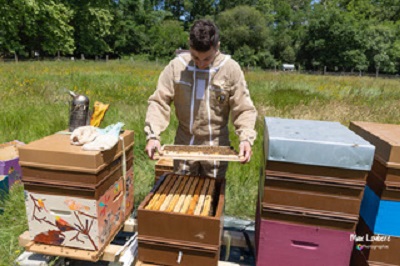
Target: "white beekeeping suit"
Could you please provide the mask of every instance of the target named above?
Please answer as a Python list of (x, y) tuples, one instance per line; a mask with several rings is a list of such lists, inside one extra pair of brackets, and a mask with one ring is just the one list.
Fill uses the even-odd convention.
[[(256, 137), (255, 126), (257, 112), (251, 99), (243, 73), (238, 63), (228, 56), (218, 52), (212, 64), (207, 69), (200, 69), (196, 67), (189, 53), (181, 54), (169, 63), (161, 73), (156, 90), (149, 99), (145, 123), (145, 132), (148, 138), (159, 138), (161, 132), (167, 128), (170, 118), (170, 106), (173, 101), (175, 107), (175, 112), (179, 122), (175, 140), (175, 145), (209, 145), (230, 146), (228, 124), (230, 115), (240, 141), (249, 141), (252, 146)], [(180, 161), (174, 161), (175, 171), (193, 175), (224, 177), (227, 169), (227, 163), (210, 161), (206, 162)]]

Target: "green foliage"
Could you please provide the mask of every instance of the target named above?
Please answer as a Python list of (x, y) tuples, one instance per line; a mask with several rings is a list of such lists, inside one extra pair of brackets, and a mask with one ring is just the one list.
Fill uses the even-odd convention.
[(27, 222), (24, 195), (24, 189), (21, 183), (14, 185), (11, 189), (9, 194), (5, 201), (0, 203), (0, 204), (4, 206), (4, 213), (0, 215), (0, 265), (14, 265), (14, 261), (17, 256), (23, 251), (23, 247), (18, 247), (18, 236), (28, 229)]
[(39, 11), (37, 25), (39, 28), (37, 36), (33, 36), (38, 39), (37, 41), (36, 51), (41, 49), (49, 54), (53, 55), (59, 52), (66, 54), (72, 54), (75, 48), (73, 34), (74, 30), (70, 23), (74, 12), (62, 3), (58, 3), (55, 1), (47, 1), (49, 3), (41, 2), (40, 6), (41, 10)]
[(96, 55), (101, 55), (112, 51), (109, 45), (106, 41), (106, 38), (111, 34), (110, 30), (113, 19), (113, 15), (108, 8), (108, 5), (96, 5), (90, 2), (83, 1), (79, 1), (74, 5), (75, 15), (72, 23), (75, 25), (75, 39), (77, 48), (75, 52), (79, 54)]
[(271, 38), (269, 38), (270, 33), (269, 29), (265, 27), (266, 23), (265, 17), (254, 7), (240, 6), (233, 9), (222, 12), (217, 19), (217, 23), (220, 28), (221, 34), (221, 49), (226, 52), (232, 54), (235, 59), (243, 66), (254, 66), (258, 65), (264, 67), (272, 65), (274, 61), (269, 51), (271, 44)]
[(186, 48), (187, 46), (188, 34), (183, 29), (179, 22), (170, 20), (158, 25), (152, 27), (149, 32), (149, 36), (152, 41), (152, 46), (150, 51), (151, 55), (155, 58), (162, 57), (173, 58), (175, 55), (175, 50), (179, 48)]
[(305, 69), (336, 71), (350, 71), (354, 70), (397, 74), (400, 70), (400, 57), (399, 53), (400, 31), (399, 0), (366, 1), (362, 0), (300, 0), (236, 0), (232, 1), (198, 0), (163, 1), (159, 0), (123, 0), (115, 1), (93, 0), (84, 1), (76, 0), (0, 0), (0, 57), (34, 57), (35, 52), (39, 52), (40, 56), (77, 55), (83, 54), (87, 57), (110, 55), (118, 57), (135, 54), (141, 54), (155, 60), (169, 60), (175, 49), (187, 47), (187, 41), (182, 38), (187, 35), (191, 25), (195, 19), (206, 18), (216, 21), (221, 30), (221, 47), (223, 51), (234, 56), (242, 66), (252, 65), (263, 68), (270, 68), (282, 63), (293, 63)]

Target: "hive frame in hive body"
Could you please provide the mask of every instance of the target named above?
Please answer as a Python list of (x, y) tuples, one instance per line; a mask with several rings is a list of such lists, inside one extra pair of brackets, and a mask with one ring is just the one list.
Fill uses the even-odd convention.
[(219, 253), (221, 242), (223, 224), (223, 220), (225, 181), (217, 179), (215, 191), (217, 192), (218, 201), (213, 203), (215, 214), (214, 216), (205, 216), (191, 215), (179, 213), (150, 210), (146, 210), (145, 207), (151, 200), (157, 188), (163, 182), (167, 175), (163, 175), (153, 189), (142, 202), (138, 209), (138, 220), (139, 260), (142, 261), (168, 265), (176, 265), (171, 263), (176, 262), (176, 256), (180, 250), (187, 262), (181, 262), (185, 265), (201, 266), (206, 265), (218, 265)]

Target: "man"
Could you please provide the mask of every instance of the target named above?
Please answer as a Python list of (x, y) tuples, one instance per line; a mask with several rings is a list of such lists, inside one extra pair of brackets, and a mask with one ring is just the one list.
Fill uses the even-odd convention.
[[(215, 24), (207, 20), (198, 20), (192, 26), (189, 39), (190, 53), (180, 54), (167, 65), (159, 77), (157, 88), (153, 95), (149, 97), (148, 108), (145, 123), (145, 131), (148, 141), (145, 149), (149, 157), (153, 159), (155, 149), (160, 150), (160, 133), (165, 130), (169, 123), (170, 115), (170, 104), (174, 102), (176, 113), (179, 123), (175, 139), (175, 145), (193, 145), (230, 146), (228, 126), (229, 116), (231, 114), (235, 132), (240, 138), (239, 155), (243, 156), (240, 162), (245, 163), (249, 162), (252, 154), (251, 146), (254, 142), (256, 135), (254, 128), (256, 120), (257, 112), (250, 97), (244, 75), (237, 63), (227, 55), (220, 53), (219, 49), (220, 45), (218, 29)], [(224, 178), (228, 163), (216, 161), (196, 161), (174, 160), (174, 169), (177, 173)]]

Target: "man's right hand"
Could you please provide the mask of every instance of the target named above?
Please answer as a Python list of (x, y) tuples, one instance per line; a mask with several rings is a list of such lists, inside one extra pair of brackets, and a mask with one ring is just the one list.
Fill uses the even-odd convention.
[(145, 150), (147, 153), (150, 159), (154, 160), (156, 159), (154, 157), (156, 149), (160, 154), (161, 152), (161, 145), (159, 140), (155, 139), (149, 139), (145, 148)]

